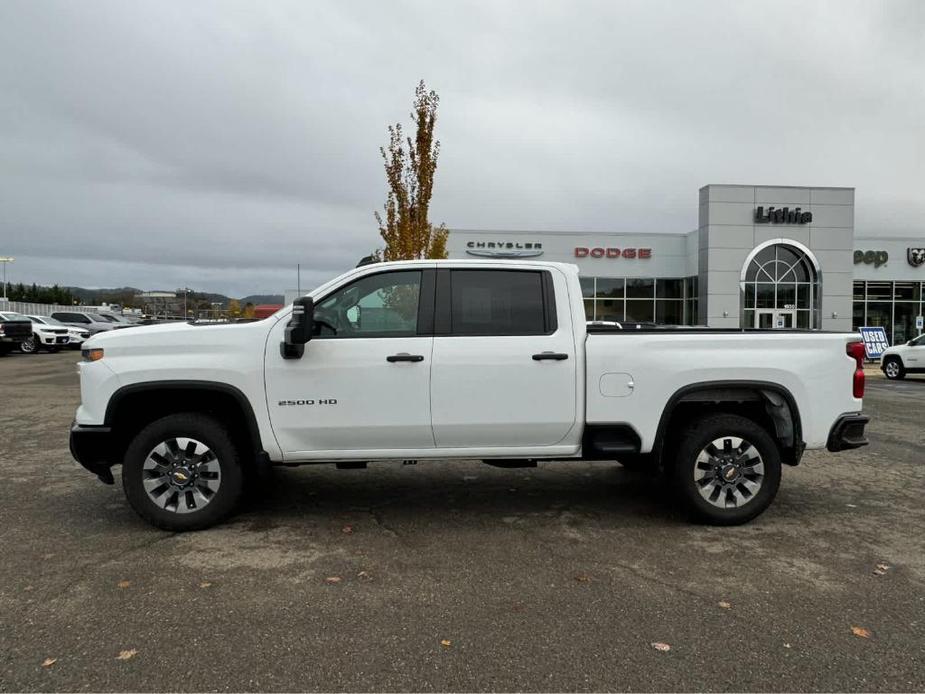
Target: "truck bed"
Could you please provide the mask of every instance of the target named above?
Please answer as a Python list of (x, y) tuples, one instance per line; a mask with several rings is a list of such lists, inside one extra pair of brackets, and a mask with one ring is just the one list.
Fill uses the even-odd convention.
[(589, 326), (586, 341), (586, 419), (588, 424), (632, 422), (641, 440), (641, 451), (648, 452), (655, 441), (659, 416), (665, 407), (683, 389), (707, 382), (734, 385), (767, 385), (782, 388), (791, 396), (800, 412), (803, 438), (809, 448), (824, 447), (832, 424), (842, 413), (861, 410), (861, 402), (852, 396), (852, 379), (857, 364), (846, 352), (846, 344), (859, 338), (853, 334), (798, 330), (707, 329), (702, 328), (604, 329)]

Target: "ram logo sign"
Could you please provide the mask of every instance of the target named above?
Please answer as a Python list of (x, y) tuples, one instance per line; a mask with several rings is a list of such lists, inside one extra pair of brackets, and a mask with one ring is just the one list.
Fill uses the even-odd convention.
[(925, 248), (907, 248), (907, 257), (909, 265), (913, 267), (919, 267), (925, 264)]

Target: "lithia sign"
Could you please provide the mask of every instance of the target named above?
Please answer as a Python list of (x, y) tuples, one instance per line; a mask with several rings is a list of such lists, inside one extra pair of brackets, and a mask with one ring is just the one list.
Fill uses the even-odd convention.
[(813, 219), (812, 213), (802, 211), (799, 207), (792, 209), (787, 207), (779, 208), (769, 206), (766, 213), (763, 206), (759, 206), (755, 209), (754, 220), (755, 223), (799, 224), (804, 224), (811, 223)]

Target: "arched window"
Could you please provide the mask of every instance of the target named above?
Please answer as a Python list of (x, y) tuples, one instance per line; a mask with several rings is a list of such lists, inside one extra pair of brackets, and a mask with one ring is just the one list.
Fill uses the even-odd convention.
[(820, 276), (816, 259), (809, 250), (796, 242), (781, 240), (769, 242), (758, 247), (751, 253), (743, 268), (741, 280), (742, 300), (742, 327), (817, 329), (821, 327), (820, 305), (821, 293)]

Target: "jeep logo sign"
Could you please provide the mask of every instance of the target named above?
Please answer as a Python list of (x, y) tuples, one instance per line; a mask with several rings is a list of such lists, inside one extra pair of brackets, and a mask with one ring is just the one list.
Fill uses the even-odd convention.
[(759, 206), (755, 209), (754, 220), (755, 223), (799, 224), (812, 223), (812, 212), (804, 212), (798, 207), (792, 210), (788, 207), (780, 208), (769, 206), (766, 214), (763, 206)]
[(875, 269), (887, 263), (889, 256), (887, 251), (881, 250), (872, 250), (864, 251), (855, 249), (853, 258), (855, 265), (859, 264), (874, 265)]
[(596, 247), (592, 248), (586, 247), (575, 247), (575, 257), (580, 258), (590, 257), (595, 258), (602, 258), (615, 259), (619, 258), (630, 259), (646, 259), (651, 258), (652, 252), (652, 248), (608, 248)]

